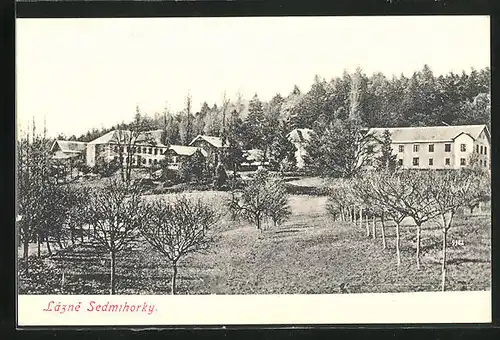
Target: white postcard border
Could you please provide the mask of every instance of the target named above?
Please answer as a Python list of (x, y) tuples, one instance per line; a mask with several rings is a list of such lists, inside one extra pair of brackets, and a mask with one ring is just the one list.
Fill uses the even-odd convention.
[[(120, 326), (175, 325), (179, 326), (198, 325), (236, 325), (333, 324), (382, 324), (386, 323), (403, 324), (444, 323), (491, 323), (491, 291), (474, 291), (472, 292), (441, 292), (349, 294), (283, 295), (127, 295), (18, 295), (18, 326)], [(72, 304), (76, 307), (80, 303), (79, 311), (66, 311), (62, 313), (62, 305)], [(110, 305), (117, 305), (117, 310), (110, 311)], [(96, 308), (109, 302), (108, 308)], [(57, 303), (61, 305), (56, 312)]]

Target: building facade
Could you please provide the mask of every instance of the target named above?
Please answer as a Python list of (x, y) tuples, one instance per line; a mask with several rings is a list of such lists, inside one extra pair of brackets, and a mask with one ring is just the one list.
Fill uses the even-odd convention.
[(208, 162), (211, 167), (215, 167), (221, 159), (222, 153), (227, 147), (227, 145), (224, 145), (222, 138), (218, 137), (202, 135), (199, 135), (193, 139), (189, 145), (189, 146), (193, 147), (197, 147), (203, 149), (206, 153), (206, 158)]
[(94, 167), (99, 159), (108, 162), (119, 159), (121, 154), (123, 157), (123, 162), (126, 163), (128, 157), (132, 157), (132, 165), (139, 167), (149, 167), (157, 165), (165, 157), (165, 153), (168, 147), (160, 142), (161, 130), (148, 131), (138, 134), (137, 137), (131, 136), (131, 132), (126, 130), (114, 130), (88, 143), (86, 150), (86, 162), (89, 167)]
[(204, 149), (198, 147), (175, 145), (171, 145), (165, 153), (165, 157), (168, 163), (168, 168), (173, 169), (178, 169), (181, 162), (199, 153), (205, 160), (208, 154)]
[(374, 151), (376, 155), (380, 153), (380, 147), (385, 129), (389, 131), (392, 141), (392, 152), (396, 157), (397, 165), (405, 169), (457, 169), (471, 165), (471, 161), (484, 168), (490, 168), (491, 137), (486, 125), (465, 125), (461, 126), (408, 127), (394, 128), (372, 128), (366, 133), (377, 141), (374, 146)]
[(76, 141), (56, 140), (52, 145), (50, 150), (54, 159), (67, 159), (79, 157), (84, 157), (86, 149), (87, 143), (83, 142)]

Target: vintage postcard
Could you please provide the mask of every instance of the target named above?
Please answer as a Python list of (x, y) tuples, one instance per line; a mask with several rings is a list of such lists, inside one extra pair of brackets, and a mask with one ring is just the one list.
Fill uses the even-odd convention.
[(132, 326), (245, 325), (491, 323), (491, 107), (490, 22), (488, 16), (394, 16), (390, 17), (283, 17), (68, 19), (17, 19), (16, 24), (16, 205), (18, 326)]

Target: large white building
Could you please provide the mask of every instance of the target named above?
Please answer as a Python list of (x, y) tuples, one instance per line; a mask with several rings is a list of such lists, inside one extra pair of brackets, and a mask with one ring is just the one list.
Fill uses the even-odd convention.
[[(135, 151), (132, 156), (133, 160), (132, 162), (134, 166), (143, 166), (148, 167), (159, 163), (164, 158), (164, 154), (168, 147), (160, 142), (162, 130), (156, 130), (143, 132), (136, 136), (130, 136), (131, 132), (127, 130), (113, 130), (94, 140), (88, 143), (86, 149), (86, 162), (89, 167), (95, 166), (97, 160), (100, 156), (104, 161), (110, 161), (114, 159), (118, 159), (120, 152), (124, 157), (124, 163), (129, 154), (128, 145), (135, 147)], [(131, 138), (133, 142), (130, 142)]]
[[(486, 125), (464, 125), (461, 126), (404, 127), (396, 128), (372, 128), (367, 133), (379, 141), (383, 140), (384, 131), (388, 129), (392, 140), (392, 151), (396, 158), (396, 162), (400, 167), (408, 169), (457, 169), (469, 165), (473, 158), (479, 166), (486, 168), (490, 167), (491, 138), (490, 133)], [(374, 149), (375, 153), (380, 151), (380, 143)]]

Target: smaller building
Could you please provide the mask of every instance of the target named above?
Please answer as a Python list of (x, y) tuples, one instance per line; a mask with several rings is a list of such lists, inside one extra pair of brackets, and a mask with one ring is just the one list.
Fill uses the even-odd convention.
[(212, 167), (215, 167), (221, 159), (222, 154), (224, 150), (228, 147), (227, 143), (223, 142), (222, 138), (213, 136), (199, 135), (193, 139), (189, 145), (189, 146), (196, 147), (203, 149), (207, 154), (206, 158)]
[(267, 160), (263, 163), (264, 154), (263, 150), (259, 149), (250, 149), (248, 150), (243, 150), (243, 154), (244, 160), (241, 164), (241, 169), (244, 170), (253, 170), (258, 168), (262, 166), (269, 166), (269, 161)]
[(181, 162), (192, 157), (197, 154), (201, 155), (205, 159), (209, 154), (203, 149), (198, 147), (175, 145), (171, 145), (165, 153), (165, 157), (168, 163), (168, 168), (174, 169), (178, 169)]
[(50, 150), (53, 155), (53, 159), (68, 159), (78, 157), (82, 157), (85, 153), (87, 143), (83, 142), (76, 141), (56, 140), (52, 145)]
[(57, 176), (57, 181), (62, 180), (68, 175), (71, 179), (73, 176), (73, 171), (78, 164), (82, 164), (85, 159), (85, 152), (87, 143), (76, 141), (56, 140), (52, 145), (50, 150), (52, 154), (52, 166)]
[(296, 150), (295, 155), (297, 168), (301, 169), (305, 167), (305, 158), (307, 155), (306, 147), (307, 143), (311, 140), (311, 135), (312, 137), (313, 130), (308, 128), (296, 128), (290, 132), (287, 136), (291, 143), (295, 146)]

